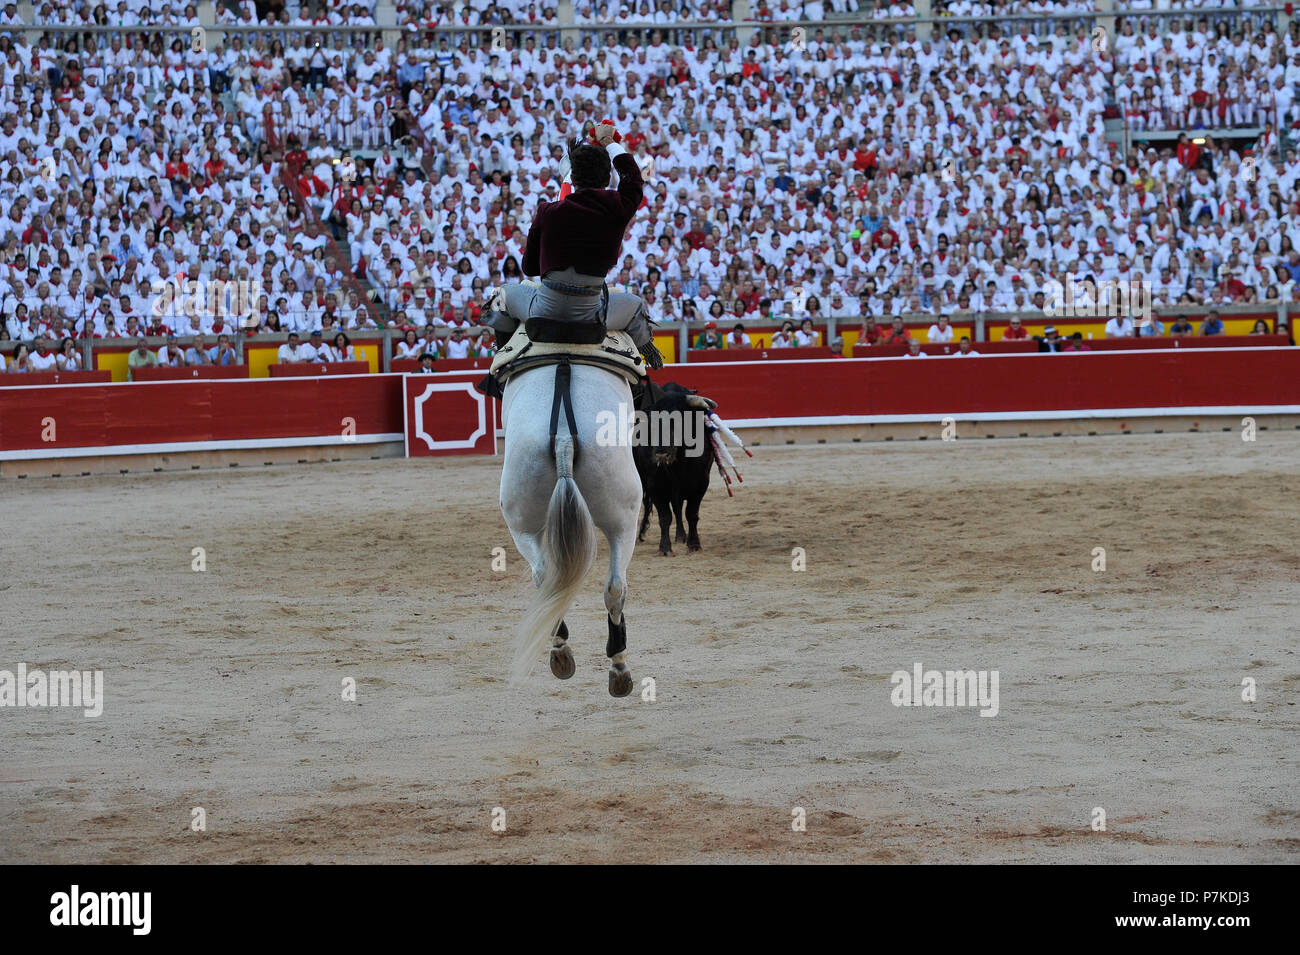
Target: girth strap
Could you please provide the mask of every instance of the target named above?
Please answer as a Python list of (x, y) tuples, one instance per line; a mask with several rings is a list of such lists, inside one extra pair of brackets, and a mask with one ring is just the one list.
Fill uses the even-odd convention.
[(576, 422), (571, 399), (571, 364), (567, 356), (561, 359), (556, 366), (555, 386), (551, 411), (549, 432), (551, 455), (555, 454), (555, 441), (558, 431), (558, 420), (560, 407), (563, 403), (569, 433), (573, 440), (575, 462), (578, 454), (577, 431)]

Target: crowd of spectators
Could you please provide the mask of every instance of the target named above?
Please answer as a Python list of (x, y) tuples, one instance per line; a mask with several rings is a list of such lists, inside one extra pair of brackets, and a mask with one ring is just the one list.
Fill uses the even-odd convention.
[[(860, 317), (929, 316), (1041, 309), (1052, 282), (1141, 281), (1157, 305), (1300, 301), (1300, 163), (1285, 140), (1299, 117), (1294, 90), (1300, 78), (1300, 23), (1279, 34), (1269, 16), (1210, 7), (1195, 19), (1124, 16), (1113, 40), (1099, 46), (1088, 23), (1030, 17), (1067, 4), (1005, 4), (1006, 23), (957, 25), (922, 39), (910, 24), (812, 27), (796, 40), (779, 22), (821, 10), (851, 13), (854, 3), (753, 3), (754, 18), (772, 21), (744, 39), (725, 22), (727, 3), (576, 3), (575, 16), (611, 28), (561, 36), (554, 3), (399, 3), (400, 38), (390, 46), (378, 32), (303, 32), (304, 25), (374, 27), (374, 2), (219, 4), (213, 42), (140, 27), (198, 25), (195, 6), (120, 0), (114, 7), (76, 3), (39, 6), (37, 23), (123, 25), (120, 35), (22, 32), (12, 3), (0, 14), (0, 335), (57, 364), (65, 339), (247, 334), (291, 330), (303, 341), (392, 324), (417, 335), (456, 325), (471, 347), (492, 348), (477, 338), (481, 303), (493, 285), (519, 280), (526, 231), (538, 202), (557, 197), (564, 145), (594, 119), (613, 119), (647, 179), (646, 207), (630, 227), (610, 288), (642, 294), (656, 319), (724, 323)], [(184, 309), (166, 289), (192, 282), (253, 286), (250, 308)], [(719, 20), (719, 27), (676, 44), (665, 29), (623, 29), (643, 17), (651, 24)], [(1108, 109), (1128, 121), (1136, 146), (1124, 155), (1104, 128)], [(1222, 144), (1227, 129), (1259, 127), (1245, 154)], [(1141, 145), (1144, 131), (1182, 128), (1192, 135)], [(873, 17), (906, 14), (907, 5), (863, 4)], [(982, 4), (947, 3), (953, 16), (979, 14)], [(489, 32), (493, 24), (536, 24), (536, 31)], [(217, 33), (223, 23), (265, 26), (257, 32)]]
[[(528, 39), (495, 52), (461, 44), (438, 82), (412, 89), (411, 110), (434, 154), (421, 208), (408, 207), (423, 231), (415, 254), (405, 254), (382, 230), (384, 210), (359, 204), (338, 217), (358, 263), (381, 263), (373, 282), (392, 298), (432, 263), (444, 280), (425, 296), (444, 310), (480, 300), (485, 288), (518, 278), (525, 231), (537, 202), (557, 196), (564, 143), (590, 121), (608, 116), (624, 131), (649, 183), (647, 211), (632, 226), (612, 286), (641, 294), (661, 318), (694, 321), (1029, 310), (1041, 308), (1053, 281), (1142, 281), (1158, 305), (1294, 300), (1300, 268), (1295, 152), (1279, 154), (1279, 133), (1295, 125), (1294, 84), (1300, 77), (1300, 26), (1279, 37), (1270, 21), (1243, 16), (1191, 21), (1124, 19), (1114, 48), (1099, 49), (1088, 27), (1056, 21), (1006, 31), (978, 26), (919, 41), (914, 30), (815, 29), (798, 50), (783, 35), (755, 33), (749, 42), (708, 37), (696, 48), (589, 34), (573, 44)], [(1246, 159), (1208, 136), (1134, 148), (1123, 158), (1104, 128), (1107, 105), (1152, 70), (1170, 84), (1195, 90), (1211, 76), (1251, 86), (1238, 106), (1206, 116), (1177, 108), (1151, 117), (1151, 127), (1259, 125)]]

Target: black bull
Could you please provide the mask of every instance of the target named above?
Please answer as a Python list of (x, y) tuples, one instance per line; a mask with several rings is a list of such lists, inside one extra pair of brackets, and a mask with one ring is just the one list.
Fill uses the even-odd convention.
[[(639, 529), (638, 540), (643, 540), (653, 508), (658, 511), (661, 533), (659, 555), (669, 556), (673, 554), (669, 530), (674, 516), (676, 521), (676, 542), (686, 542), (689, 552), (702, 550), (698, 534), (699, 507), (708, 488), (715, 455), (707, 428), (706, 411), (694, 406), (700, 399), (693, 399), (693, 392), (680, 385), (670, 382), (661, 387), (650, 381), (649, 391), (638, 404), (638, 409), (650, 412), (678, 412), (684, 425), (687, 418), (695, 416), (690, 428), (684, 427), (674, 435), (666, 428), (651, 428), (648, 433), (670, 443), (654, 446), (648, 441), (634, 445), (634, 458), (642, 482), (644, 515)], [(698, 435), (704, 453), (688, 453), (684, 434)], [(683, 508), (687, 527), (683, 527)]]

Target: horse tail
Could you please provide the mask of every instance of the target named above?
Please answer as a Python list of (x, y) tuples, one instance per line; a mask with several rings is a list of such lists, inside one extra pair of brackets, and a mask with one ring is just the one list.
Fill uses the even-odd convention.
[(543, 574), (537, 581), (538, 595), (520, 622), (516, 634), (516, 650), (511, 672), (511, 684), (516, 685), (523, 680), (534, 661), (549, 646), (555, 632), (578, 591), (595, 558), (597, 543), (594, 523), (573, 475), (575, 440), (573, 434), (557, 434), (555, 438), (556, 484), (549, 502), (542, 539)]

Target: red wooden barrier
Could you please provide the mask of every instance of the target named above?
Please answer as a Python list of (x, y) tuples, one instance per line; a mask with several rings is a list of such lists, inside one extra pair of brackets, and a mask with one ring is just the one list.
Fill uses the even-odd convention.
[[(972, 349), (982, 355), (1032, 353), (1038, 351), (1038, 344), (1032, 338), (1027, 340), (1007, 340), (995, 342), (982, 342), (972, 343)], [(854, 346), (852, 358), (871, 358), (900, 357), (908, 353), (909, 349), (907, 345), (899, 344), (879, 344), (868, 346)], [(955, 354), (961, 349), (956, 341), (948, 343), (921, 343), (921, 352), (930, 356), (941, 356)]]
[[(998, 418), (1139, 417), (1155, 413), (1210, 414), (1300, 413), (1300, 349), (1224, 347), (987, 356), (955, 360), (892, 358), (676, 364), (656, 381), (675, 380), (717, 400), (725, 420), (749, 424), (827, 424), (874, 420), (936, 420), (942, 416)], [(98, 384), (63, 387), (12, 387), (40, 380), (36, 375), (5, 375), (20, 381), (0, 390), (0, 459), (142, 452), (170, 452), (396, 440), (404, 430), (404, 376), (397, 374), (111, 384), (101, 371)], [(478, 410), (488, 410), (470, 386), (479, 371), (419, 377), (420, 382), (452, 385), (429, 393), (434, 404), (423, 428), (434, 451), (449, 448), (443, 441), (467, 441), (466, 449), (487, 450), (489, 431), (479, 433)], [(447, 401), (456, 401), (457, 428), (437, 417)], [(50, 440), (52, 417), (57, 425), (57, 440)]]
[[(356, 377), (330, 377), (104, 384), (69, 388), (12, 388), (0, 390), (0, 458), (33, 458), (82, 453), (89, 454), (232, 449), (302, 445), (365, 443), (400, 439), (403, 431), (402, 375), (368, 375)], [(51, 417), (57, 422), (57, 441), (43, 441), (44, 419)]]
[(244, 365), (211, 365), (209, 366), (194, 366), (177, 368), (171, 367), (142, 367), (133, 369), (132, 373), (134, 382), (159, 381), (234, 379), (247, 378), (249, 369)]
[(104, 370), (92, 370), (90, 371), (66, 372), (56, 371), (0, 374), (0, 387), (17, 387), (41, 385), (102, 383), (111, 381), (111, 372)]
[[(437, 358), (434, 367), (436, 372), (444, 372), (474, 370), (481, 370), (485, 372), (490, 369), (492, 357), (458, 359)], [(390, 364), (391, 371), (395, 373), (410, 373), (419, 372), (421, 367), (419, 361), (414, 359), (393, 359)]]
[(493, 454), (497, 451), (496, 432), (500, 415), (498, 402), (477, 391), (473, 385), (480, 375), (476, 371), (451, 374), (413, 375), (404, 378), (404, 395), (406, 430), (406, 452), (409, 457), (474, 454)]
[(1198, 337), (1185, 336), (1175, 337), (1142, 337), (1111, 339), (1083, 339), (1084, 343), (1093, 351), (1138, 350), (1184, 348), (1259, 347), (1289, 346), (1291, 340), (1285, 335), (1239, 335), (1233, 336), (1222, 335)]
[(838, 417), (1004, 414), (1018, 417), (1040, 412), (1062, 412), (1061, 417), (1085, 415), (1098, 411), (1189, 408), (1263, 409), (1300, 407), (1300, 348), (1175, 349), (1042, 355), (986, 355), (962, 359), (853, 359), (831, 362), (777, 362), (677, 365), (658, 380), (675, 380), (718, 401), (723, 419), (787, 419), (789, 423), (832, 423)]
[(762, 348), (690, 349), (687, 353), (687, 361), (694, 363), (702, 362), (825, 359), (833, 358), (831, 350), (828, 346), (806, 346), (783, 348)]
[(352, 361), (348, 362), (311, 362), (269, 365), (268, 370), (270, 378), (307, 377), (370, 374), (370, 365), (364, 361)]

